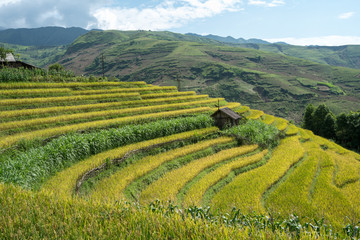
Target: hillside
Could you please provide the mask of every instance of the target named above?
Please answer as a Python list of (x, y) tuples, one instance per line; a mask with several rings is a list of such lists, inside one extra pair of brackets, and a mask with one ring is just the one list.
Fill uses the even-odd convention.
[(282, 54), (287, 56), (291, 56), (313, 61), (318, 63), (351, 68), (360, 68), (360, 45), (329, 46), (296, 46), (285, 43), (276, 43), (272, 44), (268, 42), (264, 41), (260, 39), (250, 39), (246, 40), (242, 38), (236, 39), (230, 36), (226, 37), (222, 37), (214, 35), (208, 35), (204, 36), (193, 34), (189, 35), (196, 35), (196, 36), (215, 40), (227, 45), (237, 47), (255, 49), (270, 52)]
[(76, 38), (88, 32), (88, 30), (76, 27), (67, 28), (59, 27), (42, 27), (40, 28), (28, 28), (10, 29), (0, 30), (0, 42), (19, 45), (28, 46), (48, 47), (51, 46), (58, 46), (71, 44)]
[[(0, 237), (41, 238), (54, 234), (60, 238), (89, 238), (100, 235), (105, 238), (115, 234), (122, 236), (129, 234), (138, 238), (200, 237), (209, 238), (245, 238), (248, 233), (256, 238), (265, 235), (276, 238), (313, 236), (334, 237), (335, 233), (352, 235), (352, 231), (341, 233), (343, 227), (349, 223), (354, 224), (360, 217), (359, 201), (360, 155), (345, 149), (308, 131), (297, 127), (288, 121), (234, 102), (228, 102), (190, 91), (178, 91), (176, 87), (156, 86), (140, 82), (108, 82), (81, 77), (63, 78), (59, 80), (54, 76), (33, 76), (38, 81), (0, 83), (0, 208), (3, 214), (0, 223), (7, 230), (0, 233)], [(218, 105), (232, 109), (245, 118), (241, 125), (222, 130), (216, 128), (210, 115), (218, 109)], [(219, 216), (222, 220), (215, 225), (217, 215), (199, 206), (208, 206), (231, 214)], [(326, 226), (308, 219), (322, 219)], [(305, 221), (312, 221), (314, 228), (306, 227)], [(132, 205), (134, 201), (149, 208)], [(300, 218), (286, 217), (296, 213)], [(189, 209), (182, 213), (178, 207)], [(235, 210), (240, 208), (244, 215)]]
[(241, 102), (253, 108), (261, 109), (268, 113), (299, 122), (302, 116), (303, 110), (308, 103), (318, 104), (325, 103), (337, 114), (343, 111), (357, 111), (360, 101), (360, 70), (332, 66), (320, 64), (293, 57), (253, 49), (225, 46), (214, 40), (196, 36), (178, 34), (167, 32), (133, 31), (128, 32), (116, 31), (106, 31), (102, 32), (92, 31), (76, 40), (67, 50), (59, 62), (78, 74), (87, 74), (102, 75), (102, 54), (104, 58), (104, 66), (105, 76), (118, 78), (123, 81), (134, 81), (143, 80), (154, 85), (170, 85), (179, 87), (180, 91), (191, 90), (201, 94), (208, 94), (212, 97), (224, 97), (229, 101)]

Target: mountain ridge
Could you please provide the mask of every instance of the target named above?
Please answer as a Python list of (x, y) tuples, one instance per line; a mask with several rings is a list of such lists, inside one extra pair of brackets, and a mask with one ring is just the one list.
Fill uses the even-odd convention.
[[(206, 41), (200, 37), (201, 42), (196, 42), (188, 36), (169, 32), (135, 31), (113, 31), (100, 32), (92, 31), (78, 38), (67, 50), (59, 62), (77, 74), (94, 75), (100, 76), (104, 73), (106, 77), (115, 77), (122, 81), (145, 81), (150, 84), (179, 86), (180, 90), (193, 91), (202, 94), (208, 94), (212, 97), (224, 97), (228, 101), (240, 102), (256, 109), (261, 109), (268, 113), (299, 122), (302, 117), (302, 112), (307, 104), (326, 102), (337, 115), (341, 111), (356, 111), (356, 105), (360, 103), (359, 84), (360, 70), (338, 67), (334, 67), (280, 54), (253, 49), (230, 46)], [(104, 59), (104, 70), (102, 66), (102, 55)]]

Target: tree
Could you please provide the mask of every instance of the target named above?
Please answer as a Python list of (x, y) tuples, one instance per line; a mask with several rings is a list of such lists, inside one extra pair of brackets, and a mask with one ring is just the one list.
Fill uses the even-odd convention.
[(323, 126), (320, 132), (321, 132), (321, 136), (322, 136), (329, 139), (335, 139), (336, 136), (335, 133), (336, 118), (332, 112), (329, 112), (325, 117)]
[(355, 149), (359, 151), (360, 149), (360, 111), (356, 112), (351, 112), (347, 114), (343, 113), (338, 116), (336, 120), (336, 136), (339, 142), (339, 143), (348, 148)]
[(330, 109), (324, 104), (320, 104), (316, 109), (313, 114), (313, 127), (312, 131), (316, 134), (321, 136), (325, 136), (324, 135), (325, 119), (327, 115), (328, 114), (330, 113)]
[(303, 121), (302, 127), (309, 130), (313, 131), (313, 125), (314, 127), (313, 120), (313, 113), (315, 112), (315, 108), (312, 104), (308, 104), (305, 110)]

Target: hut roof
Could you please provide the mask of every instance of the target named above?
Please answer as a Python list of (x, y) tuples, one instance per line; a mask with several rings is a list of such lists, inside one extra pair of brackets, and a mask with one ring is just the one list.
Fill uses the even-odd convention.
[[(5, 61), (8, 62), (16, 62), (16, 61), (12, 53), (7, 53), (6, 56)], [(0, 58), (0, 62), (4, 62), (4, 59)]]
[(235, 120), (243, 118), (241, 116), (229, 108), (225, 107), (226, 108), (222, 108), (218, 110), (213, 114), (211, 115), (213, 116), (219, 112), (219, 111), (222, 112), (227, 115), (231, 118)]

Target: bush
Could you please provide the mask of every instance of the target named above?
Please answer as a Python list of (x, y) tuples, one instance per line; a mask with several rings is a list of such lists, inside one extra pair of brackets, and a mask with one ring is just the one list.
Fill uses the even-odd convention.
[(279, 143), (280, 137), (280, 132), (276, 127), (269, 125), (257, 120), (248, 120), (245, 124), (233, 127), (228, 129), (223, 132), (226, 134), (235, 136), (241, 144), (257, 144), (261, 147), (266, 148), (272, 148), (276, 147)]

